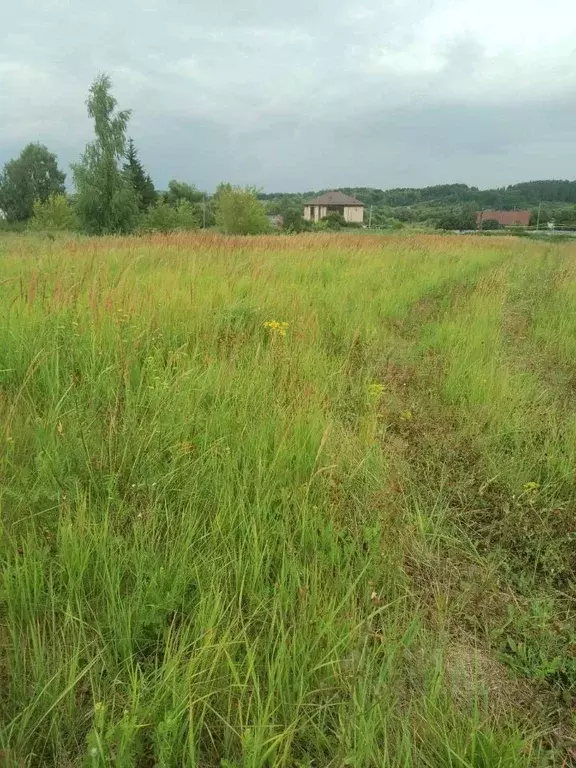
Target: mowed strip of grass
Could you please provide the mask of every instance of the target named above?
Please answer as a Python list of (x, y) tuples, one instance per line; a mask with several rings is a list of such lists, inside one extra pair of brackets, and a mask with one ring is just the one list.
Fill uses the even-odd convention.
[[(572, 247), (523, 252), (482, 277), (468, 293), (457, 292), (448, 310), (437, 304), (425, 328), (417, 331), (408, 324), (404, 334), (414, 342), (404, 367), (390, 381), (382, 406), (388, 415), (396, 413), (396, 428), (384, 430), (383, 441), (405, 459), (404, 490), (414, 506), (417, 520), (425, 535), (413, 555), (415, 578), (429, 583), (433, 599), (441, 586), (446, 604), (442, 617), (456, 633), (467, 627), (518, 675), (533, 680), (550, 721), (555, 723), (551, 738), (562, 741), (570, 755), (573, 751), (576, 678), (576, 534), (574, 469), (575, 465), (576, 421), (573, 393), (572, 329), (576, 318), (576, 294)], [(397, 419), (401, 408), (409, 409), (410, 419), (403, 424)]]
[[(533, 694), (476, 645), (475, 628), (462, 619), (462, 588), (443, 594), (450, 560), (440, 545), (448, 539), (480, 571), (493, 562), (460, 527), (444, 528), (445, 487), (434, 479), (445, 464), (429, 447), (423, 472), (417, 438), (423, 403), (432, 403), (477, 445), (477, 379), (470, 371), (489, 363), (495, 312), (519, 268), (538, 271), (546, 246), (499, 239), (328, 237), (218, 238), (210, 235), (48, 242), (19, 237), (0, 241), (0, 341), (2, 517), (1, 738), (4, 759), (16, 765), (231, 766), (529, 765), (554, 756), (537, 737), (542, 722), (527, 703)], [(493, 438), (478, 449), (500, 461), (494, 414), (484, 428)], [(509, 382), (505, 357), (492, 364), (490, 381)], [(540, 480), (528, 498), (544, 493)], [(412, 385), (419, 375), (426, 379), (425, 388)]]

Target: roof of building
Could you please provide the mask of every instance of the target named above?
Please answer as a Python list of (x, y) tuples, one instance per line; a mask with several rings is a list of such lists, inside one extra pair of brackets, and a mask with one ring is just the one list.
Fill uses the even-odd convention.
[(350, 206), (359, 206), (364, 207), (364, 205), (361, 201), (354, 197), (346, 195), (339, 191), (329, 191), (305, 203), (307, 205), (327, 205)]
[(530, 222), (531, 211), (527, 210), (505, 211), (499, 210), (485, 210), (477, 213), (477, 221), (478, 223), (490, 220), (495, 220), (504, 226), (511, 226), (515, 225), (528, 226)]

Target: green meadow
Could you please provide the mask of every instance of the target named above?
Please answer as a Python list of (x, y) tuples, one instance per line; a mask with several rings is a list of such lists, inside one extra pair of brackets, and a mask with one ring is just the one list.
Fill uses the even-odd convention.
[(228, 768), (521, 768), (576, 765), (576, 244), (535, 243), (519, 237), (379, 236), (346, 234), (241, 238), (202, 234), (95, 239), (0, 234), (0, 765), (13, 767)]

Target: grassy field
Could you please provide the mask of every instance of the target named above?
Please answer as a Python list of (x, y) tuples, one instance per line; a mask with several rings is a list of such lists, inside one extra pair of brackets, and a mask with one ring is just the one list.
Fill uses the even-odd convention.
[(0, 237), (0, 504), (0, 766), (232, 768), (381, 768), (519, 768), (576, 765), (576, 657), (576, 244), (535, 243), (515, 238), (317, 236), (244, 238), (174, 235), (138, 239), (50, 240), (28, 236)]

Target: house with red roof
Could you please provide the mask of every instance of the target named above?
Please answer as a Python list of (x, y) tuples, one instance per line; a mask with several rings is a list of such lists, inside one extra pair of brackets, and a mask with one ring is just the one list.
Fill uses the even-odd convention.
[(495, 210), (485, 210), (477, 213), (477, 229), (483, 229), (485, 223), (489, 221), (495, 221), (503, 227), (520, 226), (529, 226), (531, 213), (529, 210), (517, 210), (513, 211)]

